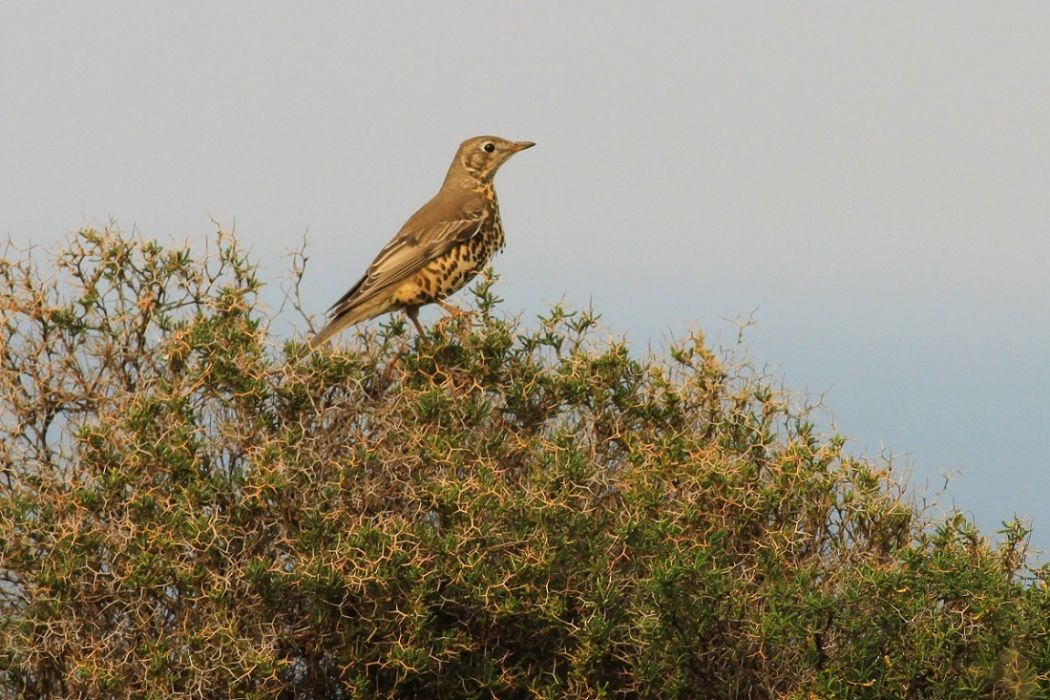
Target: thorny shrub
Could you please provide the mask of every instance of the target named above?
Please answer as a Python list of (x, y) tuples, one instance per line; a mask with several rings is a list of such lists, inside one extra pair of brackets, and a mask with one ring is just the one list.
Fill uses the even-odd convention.
[(768, 380), (692, 335), (663, 355), (640, 359), (598, 329), (594, 314), (555, 308), (532, 329), (499, 314), (489, 281), (475, 287), (474, 314), (442, 321), (417, 339), (398, 318), (345, 337), (338, 349), (309, 353), (301, 340), (274, 339), (259, 301), (257, 273), (231, 236), (222, 234), (202, 256), (105, 230), (83, 230), (43, 272), (30, 255), (10, 248), (0, 265), (0, 690), (5, 697), (530, 697), (889, 698), (1048, 697), (1050, 661), (1048, 572), (1025, 563), (1026, 528), (1010, 522), (994, 546), (957, 513), (935, 521), (911, 503), (889, 465), (850, 457), (840, 436), (826, 437)]

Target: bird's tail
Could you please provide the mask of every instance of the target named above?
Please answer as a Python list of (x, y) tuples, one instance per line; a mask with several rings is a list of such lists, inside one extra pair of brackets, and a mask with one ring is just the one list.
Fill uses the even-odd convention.
[(309, 347), (313, 351), (331, 339), (334, 335), (348, 327), (379, 315), (389, 310), (391, 305), (385, 300), (374, 300), (365, 304), (349, 307), (338, 311), (322, 329), (309, 340)]

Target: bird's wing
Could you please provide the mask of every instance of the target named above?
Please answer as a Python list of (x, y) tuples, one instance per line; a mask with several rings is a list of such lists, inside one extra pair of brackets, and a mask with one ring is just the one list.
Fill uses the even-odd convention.
[(418, 229), (412, 226), (411, 221), (383, 248), (359, 282), (334, 304), (329, 310), (331, 316), (336, 317), (353, 307), (365, 303), (381, 291), (406, 280), (419, 271), (430, 261), (446, 252), (454, 246), (471, 238), (481, 228), (483, 217), (479, 211), (477, 215), (434, 223)]

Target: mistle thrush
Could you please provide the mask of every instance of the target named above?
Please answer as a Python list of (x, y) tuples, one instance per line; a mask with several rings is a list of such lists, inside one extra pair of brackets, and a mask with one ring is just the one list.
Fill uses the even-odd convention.
[(468, 283), (505, 244), (493, 179), (498, 168), (515, 153), (533, 146), (532, 142), (514, 142), (492, 136), (480, 136), (464, 141), (459, 147), (439, 192), (409, 219), (373, 261), (361, 279), (329, 309), (329, 322), (311, 339), (311, 347), (320, 345), (345, 328), (389, 311), (403, 309), (421, 335), (423, 330), (418, 320), (419, 306), (435, 302), (450, 310), (456, 310), (443, 300)]

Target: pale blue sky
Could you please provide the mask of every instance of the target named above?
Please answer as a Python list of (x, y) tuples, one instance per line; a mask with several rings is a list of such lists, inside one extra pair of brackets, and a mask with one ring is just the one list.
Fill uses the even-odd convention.
[(752, 355), (796, 390), (819, 393), (858, 452), (891, 449), (912, 467), (913, 485), (940, 489), (942, 472), (957, 472), (946, 499), (973, 513), (987, 532), (1015, 513), (1034, 520), (1037, 545), (1050, 549), (1050, 397), (1050, 235), (1050, 5), (1043, 3), (510, 3), (100, 3), (5, 3), (0, 6), (0, 235), (51, 247), (83, 224), (117, 221), (150, 237), (198, 240), (210, 231), (209, 215), (232, 224), (272, 278), (287, 269), (283, 256), (310, 230), (308, 302), (320, 312), (348, 287), (409, 214), (436, 190), (459, 140), (483, 132), (539, 143), (507, 164), (497, 179), (509, 247), (496, 262), (508, 311), (538, 312), (554, 300), (595, 307), (641, 349), (697, 324), (714, 337), (732, 338), (730, 319), (756, 314), (747, 342)]

